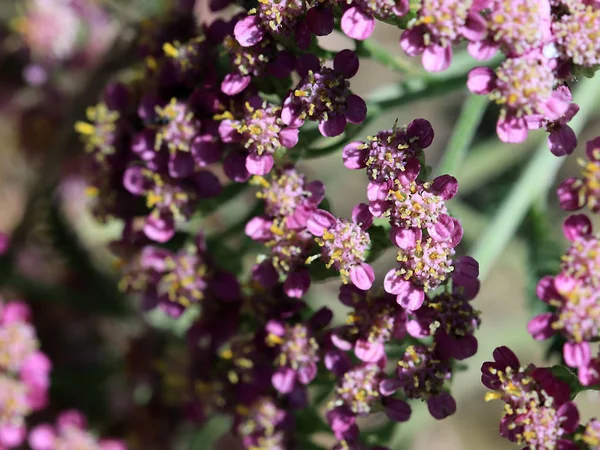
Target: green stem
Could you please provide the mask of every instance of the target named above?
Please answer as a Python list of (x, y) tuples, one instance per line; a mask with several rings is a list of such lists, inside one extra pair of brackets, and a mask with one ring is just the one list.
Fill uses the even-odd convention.
[[(557, 158), (549, 151), (547, 143), (543, 142), (539, 147), (520, 178), (509, 194), (492, 220), (491, 224), (476, 244), (471, 254), (480, 263), (480, 279), (484, 279), (491, 269), (496, 260), (513, 236), (533, 203), (548, 191), (560, 167), (566, 158)], [(571, 121), (570, 125), (577, 134), (582, 130), (600, 93), (600, 80), (586, 80), (580, 83), (575, 96), (575, 102), (579, 104), (581, 109), (578, 115)]]
[(362, 56), (374, 60), (395, 71), (405, 74), (417, 74), (421, 71), (404, 58), (394, 55), (380, 43), (372, 38), (364, 41), (358, 41), (356, 45), (356, 53), (358, 57)]
[(463, 106), (449, 142), (436, 171), (437, 175), (448, 174), (456, 174), (463, 163), (473, 139), (489, 103), (488, 97), (472, 94), (467, 99)]

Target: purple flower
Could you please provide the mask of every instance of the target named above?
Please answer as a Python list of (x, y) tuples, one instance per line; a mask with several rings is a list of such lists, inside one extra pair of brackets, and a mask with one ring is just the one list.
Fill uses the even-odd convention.
[(250, 15), (238, 21), (234, 29), (234, 36), (241, 45), (245, 47), (254, 45), (262, 41), (267, 32), (276, 39), (287, 38), (294, 33), (296, 41), (300, 48), (306, 49), (310, 44), (310, 33), (321, 36), (330, 34), (333, 30), (334, 22), (333, 13), (327, 3), (323, 6), (318, 2), (313, 6), (309, 6), (306, 2), (298, 0), (286, 0), (278, 2), (266, 0), (259, 3), (257, 8), (250, 11)]
[(396, 17), (404, 16), (409, 10), (409, 4), (408, 0), (378, 0), (374, 1), (362, 0), (358, 0), (351, 3), (342, 16), (341, 25), (342, 30), (348, 37), (359, 40), (364, 40), (370, 37), (375, 27), (375, 18), (382, 20), (387, 20)]
[(108, 158), (116, 153), (118, 149), (124, 143), (123, 123), (119, 112), (111, 109), (103, 102), (93, 107), (89, 107), (86, 112), (88, 122), (80, 121), (76, 122), (75, 129), (80, 135), (85, 147), (86, 152), (93, 154), (97, 161), (103, 162)]
[(290, 432), (293, 427), (293, 417), (284, 409), (276, 403), (275, 399), (267, 397), (260, 397), (249, 405), (239, 409), (243, 413), (237, 413), (238, 417), (236, 421), (235, 428), (236, 433), (241, 437), (244, 448), (249, 449), (260, 448), (278, 450), (284, 450), (289, 447), (290, 441)]
[(478, 67), (470, 71), (467, 83), (468, 89), (477, 94), (489, 94), (490, 98), (502, 107), (497, 124), (497, 134), (503, 142), (515, 143), (524, 141), (528, 133), (527, 115), (541, 114), (544, 119), (553, 122), (558, 120), (568, 113), (570, 102), (561, 91), (554, 90), (556, 79), (549, 60), (538, 51), (533, 51), (525, 55), (508, 59), (499, 66), (495, 73), (491, 69), (484, 67)]
[(243, 117), (237, 118), (230, 113), (226, 113), (221, 116), (223, 120), (219, 126), (219, 133), (223, 142), (241, 142), (248, 152), (245, 165), (248, 172), (255, 175), (265, 175), (269, 173), (274, 163), (273, 154), (282, 147), (291, 148), (298, 143), (298, 129), (294, 126), (287, 126), (281, 118), (281, 109), (262, 100), (258, 97), (254, 97), (244, 104)]
[(581, 177), (575, 178), (570, 178), (561, 183), (557, 191), (558, 197), (562, 208), (568, 211), (572, 211), (580, 209), (587, 206), (592, 212), (596, 213), (600, 212), (600, 137), (587, 141), (586, 148), (587, 161), (581, 160), (580, 162), (582, 169)]
[(344, 147), (343, 154), (344, 165), (348, 168), (354, 170), (365, 168), (370, 181), (367, 191), (372, 213), (377, 214), (385, 209), (385, 200), (388, 194), (389, 190), (393, 188), (396, 180), (403, 184), (407, 184), (416, 179), (420, 171), (420, 164), (418, 159), (422, 154), (422, 150), (430, 146), (433, 139), (434, 133), (430, 123), (424, 119), (415, 119), (408, 126), (381, 131), (367, 143), (357, 142), (352, 142)]
[(429, 411), (434, 418), (440, 420), (455, 413), (456, 405), (454, 398), (444, 390), (444, 386), (451, 377), (451, 368), (450, 363), (439, 358), (434, 347), (428, 347), (421, 345), (408, 347), (398, 365), (395, 378), (383, 380), (380, 384), (379, 389), (382, 395), (389, 396), (401, 388), (408, 398), (415, 399), (423, 399), (427, 401)]
[(92, 450), (127, 450), (125, 443), (119, 440), (109, 439), (98, 440), (93, 434), (86, 430), (87, 422), (83, 414), (75, 410), (69, 410), (61, 413), (58, 417), (55, 426), (46, 423), (40, 424), (31, 430), (28, 440), (29, 444), (33, 450), (47, 450), (61, 448), (84, 448)]
[(585, 427), (585, 430), (582, 437), (583, 442), (584, 442), (591, 447), (594, 446), (600, 446), (600, 420), (594, 418), (589, 420)]
[(320, 347), (315, 335), (315, 332), (327, 325), (332, 317), (331, 311), (325, 308), (314, 314), (307, 324), (299, 323), (292, 326), (279, 321), (273, 320), (267, 323), (266, 327), (267, 335), (266, 341), (268, 345), (276, 347), (279, 352), (274, 361), (278, 368), (272, 376), (272, 382), (275, 389), (284, 395), (292, 392), (296, 384), (306, 385), (312, 382), (317, 374), (317, 365), (320, 359), (319, 351)]
[(533, 114), (526, 117), (528, 129), (536, 129), (545, 128), (549, 134), (548, 143), (551, 152), (557, 156), (562, 156), (572, 154), (577, 145), (577, 138), (574, 131), (567, 125), (579, 110), (579, 106), (572, 102), (571, 92), (567, 86), (562, 85), (557, 87), (555, 94), (558, 97), (562, 97), (563, 101), (569, 103), (567, 110), (558, 119), (551, 121), (545, 118), (543, 114)]
[(458, 360), (462, 360), (471, 357), (477, 352), (478, 344), (474, 334), (480, 325), (479, 312), (472, 307), (469, 300), (471, 300), (456, 292), (452, 294), (440, 294), (432, 298), (426, 296), (424, 304), (409, 317), (406, 327), (409, 334), (417, 338), (422, 338), (428, 336), (433, 336), (438, 354), (444, 359), (454, 358)]
[[(155, 106), (157, 121), (165, 124), (160, 126), (156, 134), (155, 147), (156, 150), (160, 149), (162, 145), (166, 145), (172, 155), (178, 152), (190, 152), (191, 146), (194, 139), (200, 132), (200, 122), (194, 116), (187, 104), (176, 99), (172, 98), (170, 102), (164, 106)], [(192, 161), (189, 166), (193, 167)]]
[(203, 171), (196, 172), (189, 178), (184, 180), (174, 179), (170, 177), (139, 166), (134, 166), (127, 169), (123, 175), (123, 185), (133, 195), (146, 197), (146, 206), (150, 209), (150, 213), (146, 218), (144, 232), (148, 238), (157, 242), (167, 242), (175, 235), (175, 220), (186, 219), (190, 217), (192, 212), (192, 206), (197, 199), (204, 198), (209, 198), (216, 195), (220, 192), (221, 186), (217, 178), (211, 172)]
[(486, 35), (484, 40), (478, 35), (468, 45), (469, 52), (473, 57), (484, 60), (492, 57), (499, 48), (509, 57), (515, 57), (526, 53), (534, 49), (540, 48), (552, 39), (551, 24), (551, 10), (549, 0), (520, 0), (508, 2), (501, 0), (478, 0), (474, 9), (482, 14), (483, 20), (483, 25)]
[(419, 309), (423, 303), (426, 292), (439, 286), (446, 280), (453, 268), (452, 261), (454, 242), (450, 240), (450, 245), (444, 242), (438, 242), (429, 237), (425, 238), (420, 229), (403, 229), (394, 233), (393, 240), (400, 249), (397, 259), (400, 267), (391, 270), (385, 275), (384, 286), (386, 292), (397, 296), (398, 303), (405, 308), (413, 311)]
[(253, 77), (260, 77), (270, 73), (280, 78), (288, 76), (294, 68), (295, 63), (295, 59), (293, 55), (285, 51), (278, 52), (276, 42), (268, 37), (263, 38), (259, 43), (251, 46), (242, 46), (231, 36), (227, 36), (223, 42), (228, 51), (234, 71), (227, 74), (221, 84), (221, 91), (230, 96), (237, 95), (248, 87)]
[(561, 272), (567, 276), (583, 282), (595, 289), (600, 289), (600, 235), (593, 233), (590, 219), (586, 216), (582, 214), (580, 215), (572, 215), (566, 219), (563, 226), (565, 237), (573, 243), (563, 258), (561, 266)]
[(347, 350), (353, 348), (355, 356), (360, 360), (367, 363), (377, 363), (386, 359), (385, 349), (384, 345), (394, 339), (401, 340), (406, 334), (406, 312), (395, 302), (395, 297), (384, 293), (377, 293), (370, 291), (363, 291), (352, 285), (342, 285), (340, 289), (339, 298), (343, 304), (354, 309), (348, 315), (346, 323), (348, 324), (333, 330), (332, 343), (341, 350)]
[(338, 136), (344, 131), (347, 122), (358, 124), (365, 120), (367, 111), (364, 99), (350, 92), (348, 79), (354, 76), (358, 68), (358, 59), (354, 52), (344, 49), (335, 56), (333, 69), (321, 65), (316, 58), (307, 58), (303, 63), (306, 69), (303, 77), (284, 102), (281, 117), (284, 123), (290, 126), (297, 127), (302, 126), (306, 119), (319, 122), (319, 129), (322, 135), (328, 137)]
[(400, 39), (400, 44), (403, 50), (410, 56), (422, 55), (422, 65), (428, 72), (437, 72), (445, 70), (449, 67), (452, 57), (452, 45), (465, 35), (472, 39), (484, 37), (485, 30), (481, 19), (476, 12), (469, 11), (469, 2), (457, 2), (453, 0), (423, 0), (416, 19), (410, 23), (406, 31), (404, 31)]
[(322, 255), (327, 267), (333, 267), (339, 271), (343, 282), (347, 284), (348, 278), (358, 289), (367, 290), (372, 286), (375, 276), (372, 267), (365, 262), (366, 254), (370, 247), (370, 236), (366, 231), (371, 225), (373, 219), (365, 204), (358, 204), (353, 210), (352, 221), (336, 218), (329, 212), (322, 210), (317, 210), (308, 221), (307, 227), (310, 232), (316, 236), (315, 240), (322, 249)]
[(265, 201), (265, 211), (268, 216), (284, 218), (287, 228), (298, 230), (305, 228), (309, 217), (313, 214), (325, 196), (325, 188), (322, 182), (318, 181), (307, 182), (306, 176), (293, 167), (283, 167), (273, 171), (269, 180), (262, 177), (254, 177), (253, 182), (263, 188), (256, 195)]
[(549, 369), (537, 368), (532, 365), (522, 367), (513, 352), (505, 347), (499, 347), (494, 352), (494, 362), (487, 362), (482, 365), (482, 383), (493, 391), (486, 394), (486, 400), (500, 399), (506, 403), (504, 416), (500, 426), (500, 435), (528, 449), (547, 448), (557, 448), (574, 450), (578, 447), (566, 437), (579, 427), (579, 414), (574, 403), (569, 401), (570, 390), (567, 384), (557, 380)]

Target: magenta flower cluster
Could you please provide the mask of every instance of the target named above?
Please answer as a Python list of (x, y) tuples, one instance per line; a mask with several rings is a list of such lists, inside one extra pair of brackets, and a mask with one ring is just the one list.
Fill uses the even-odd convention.
[(33, 450), (46, 450), (74, 448), (83, 448), (93, 450), (126, 450), (126, 445), (120, 440), (98, 440), (86, 430), (85, 419), (79, 411), (66, 411), (58, 417), (56, 428), (49, 425), (37, 425), (32, 427), (28, 424), (29, 416), (47, 407), (49, 403), (50, 374), (52, 367), (51, 361), (39, 348), (40, 344), (35, 328), (31, 321), (33, 316), (30, 309), (23, 301), (5, 301), (0, 298), (0, 448), (5, 449), (20, 448), (27, 441)]

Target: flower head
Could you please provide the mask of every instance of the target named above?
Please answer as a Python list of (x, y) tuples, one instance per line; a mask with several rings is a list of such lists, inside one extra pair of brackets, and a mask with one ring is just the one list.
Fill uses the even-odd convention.
[(532, 1), (522, 0), (513, 1), (501, 0), (484, 0), (477, 2), (477, 9), (480, 10), (485, 20), (486, 38), (482, 40), (477, 40), (469, 44), (469, 52), (477, 59), (488, 59), (499, 47), (509, 58), (522, 55), (536, 48), (540, 48), (552, 38), (551, 27), (551, 9), (549, 0), (536, 0)]
[(571, 59), (574, 64), (586, 67), (590, 67), (600, 64), (600, 59), (597, 50), (600, 39), (598, 32), (600, 25), (600, 9), (598, 5), (590, 4), (586, 5), (585, 2), (576, 2), (570, 7), (569, 14), (565, 14), (553, 22), (552, 29), (556, 39), (556, 43), (559, 51), (566, 58)]
[(267, 103), (258, 97), (254, 97), (244, 104), (243, 117), (237, 119), (229, 112), (220, 117), (224, 119), (219, 126), (219, 132), (224, 142), (240, 142), (249, 153), (246, 159), (246, 168), (249, 173), (261, 176), (269, 173), (274, 163), (273, 154), (282, 147), (291, 148), (295, 146), (298, 140), (298, 128), (291, 126), (287, 126), (281, 118), (281, 108)]
[(539, 369), (532, 365), (526, 367), (520, 366), (519, 361), (512, 351), (505, 347), (499, 347), (494, 352), (494, 362), (487, 362), (482, 365), (482, 383), (493, 391), (486, 394), (486, 400), (500, 399), (505, 402), (505, 413), (499, 430), (502, 436), (527, 448), (534, 449), (576, 448), (567, 436), (579, 426), (579, 415), (576, 407), (569, 399), (570, 390), (567, 384), (557, 380), (548, 369)]
[(389, 396), (400, 388), (408, 398), (427, 400), (428, 408), (433, 417), (440, 420), (454, 413), (456, 409), (456, 404), (454, 398), (444, 390), (445, 383), (451, 378), (451, 367), (448, 361), (440, 359), (434, 348), (421, 345), (408, 347), (398, 364), (395, 378), (383, 380), (380, 384), (379, 391), (385, 396)]
[(470, 71), (467, 84), (469, 89), (476, 94), (489, 94), (491, 99), (501, 106), (501, 111), (497, 126), (497, 134), (502, 141), (514, 143), (524, 141), (527, 136), (527, 123), (526, 116), (534, 114), (541, 114), (549, 121), (556, 121), (567, 112), (571, 101), (554, 89), (556, 78), (549, 60), (540, 51), (531, 51), (525, 55), (505, 60), (498, 68), (495, 73), (490, 69), (485, 67), (478, 67)]
[(423, 0), (416, 19), (409, 23), (408, 29), (404, 31), (400, 39), (400, 44), (403, 50), (410, 56), (422, 55), (422, 64), (427, 71), (434, 72), (443, 71), (449, 67), (452, 57), (452, 45), (466, 34), (473, 38), (482, 38), (484, 34), (481, 24), (481, 19), (469, 11), (470, 1), (457, 2), (452, 0)]
[(350, 91), (348, 79), (354, 76), (358, 69), (358, 59), (354, 52), (347, 50), (343, 50), (336, 55), (333, 69), (324, 66), (315, 58), (305, 58), (306, 73), (284, 102), (281, 116), (284, 123), (290, 126), (299, 127), (308, 119), (319, 122), (319, 130), (323, 136), (330, 137), (339, 135), (344, 131), (347, 122), (355, 124), (362, 123), (366, 117), (366, 105), (363, 99)]
[(420, 171), (419, 159), (424, 149), (430, 146), (433, 140), (434, 133), (430, 123), (424, 119), (416, 119), (406, 126), (381, 131), (366, 142), (352, 142), (344, 147), (343, 154), (344, 165), (348, 168), (353, 170), (366, 168), (366, 172), (370, 182), (368, 194), (372, 203), (384, 198), (397, 180), (404, 184), (408, 183), (416, 179)]
[(357, 288), (365, 290), (370, 288), (374, 279), (374, 273), (372, 267), (365, 262), (366, 254), (370, 247), (370, 237), (366, 230), (372, 223), (372, 218), (365, 204), (358, 204), (353, 211), (353, 220), (337, 219), (327, 211), (317, 210), (308, 221), (307, 226), (308, 230), (316, 236), (315, 240), (322, 249), (322, 255), (328, 267), (333, 267), (340, 272), (343, 281), (347, 283), (348, 277)]

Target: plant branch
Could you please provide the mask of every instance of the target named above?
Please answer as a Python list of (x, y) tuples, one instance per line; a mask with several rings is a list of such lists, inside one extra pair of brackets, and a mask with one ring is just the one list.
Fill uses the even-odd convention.
[(489, 99), (485, 96), (470, 94), (464, 104), (457, 122), (454, 128), (449, 142), (436, 171), (437, 175), (448, 174), (456, 174), (462, 165), (465, 159), (480, 123), (489, 103)]

